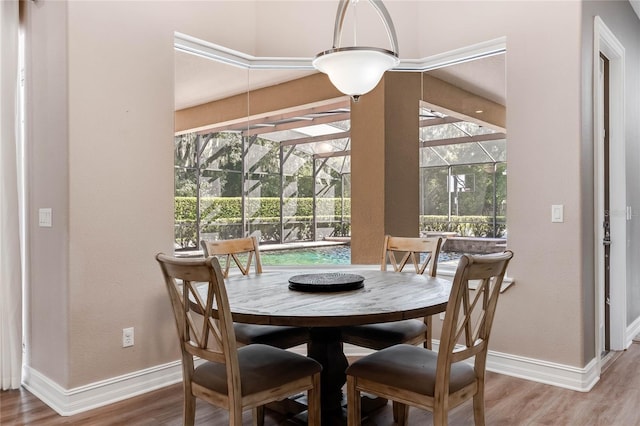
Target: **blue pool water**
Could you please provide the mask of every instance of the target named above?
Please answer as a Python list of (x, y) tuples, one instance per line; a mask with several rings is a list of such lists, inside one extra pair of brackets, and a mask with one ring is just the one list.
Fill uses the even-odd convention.
[[(272, 250), (266, 251), (261, 251), (261, 260), (263, 265), (267, 266), (290, 265), (315, 265), (330, 264), (334, 265), (347, 264), (351, 264), (351, 253), (349, 245), (337, 245), (335, 246), (329, 246), (299, 249)], [(445, 252), (441, 252), (439, 258), (440, 262), (459, 259), (460, 255), (456, 253)]]
[(261, 251), (260, 255), (263, 266), (292, 265), (344, 264), (351, 264), (350, 246), (346, 245), (335, 245), (337, 246), (320, 247), (297, 249), (274, 250), (268, 251)]

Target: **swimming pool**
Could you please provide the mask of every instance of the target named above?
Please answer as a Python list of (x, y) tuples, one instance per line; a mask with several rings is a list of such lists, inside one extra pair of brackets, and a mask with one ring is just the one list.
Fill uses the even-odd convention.
[[(291, 265), (320, 265), (325, 264), (338, 265), (351, 263), (351, 251), (349, 245), (336, 245), (319, 247), (277, 250), (265, 250), (260, 253), (262, 264), (266, 266)], [(443, 262), (458, 259), (461, 255), (453, 252), (441, 252), (439, 258), (439, 262)]]
[(346, 264), (351, 264), (351, 255), (350, 246), (346, 245), (329, 246), (278, 250), (261, 251), (260, 256), (263, 265), (267, 266), (290, 265)]

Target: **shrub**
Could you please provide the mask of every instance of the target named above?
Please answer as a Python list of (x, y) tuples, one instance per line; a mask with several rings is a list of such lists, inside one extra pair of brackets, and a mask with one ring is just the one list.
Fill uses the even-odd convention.
[(439, 216), (435, 215), (424, 215), (420, 217), (420, 231), (425, 232), (429, 231), (434, 232), (455, 232), (461, 236), (499, 238), (506, 236), (506, 218), (503, 216), (496, 217), (496, 229), (494, 233), (493, 216), (452, 216), (450, 222), (448, 217), (444, 215)]
[[(243, 236), (242, 217), (242, 197), (203, 197), (199, 200), (201, 205), (200, 224), (202, 234), (215, 234), (219, 238), (237, 238)], [(250, 228), (260, 230), (263, 241), (281, 241), (280, 230), (280, 197), (275, 197), (247, 198), (248, 221)], [(287, 241), (311, 239), (313, 234), (313, 198), (296, 198), (294, 203), (285, 203), (284, 208), (285, 214), (283, 218), (289, 233), (284, 237)], [(198, 247), (196, 222), (197, 218), (197, 197), (175, 197), (175, 238), (177, 246), (181, 248), (193, 248)], [(350, 221), (350, 199), (344, 199), (346, 216), (342, 217), (342, 207), (343, 201), (339, 198), (318, 198), (316, 208), (317, 223), (329, 224), (334, 227), (334, 235), (344, 235), (349, 229), (349, 225), (341, 221)]]
[[(200, 199), (201, 205), (200, 225), (202, 234), (214, 234), (221, 239), (243, 237), (242, 214), (242, 197), (204, 197)], [(452, 216), (450, 221), (446, 215), (421, 215), (420, 220), (420, 232), (455, 232), (461, 236), (484, 237), (504, 237), (506, 233), (506, 220), (504, 216), (497, 217), (496, 230), (491, 216)], [(247, 198), (247, 207), (249, 227), (253, 230), (260, 230), (263, 241), (282, 242), (280, 223), (280, 197)], [(313, 237), (313, 198), (296, 198), (294, 203), (284, 203), (284, 220), (287, 233), (284, 237), (285, 241), (308, 240)], [(175, 197), (175, 237), (176, 245), (181, 248), (198, 247), (196, 222), (197, 214), (197, 197)], [(343, 201), (338, 198), (319, 198), (317, 202), (316, 213), (319, 226), (333, 228), (332, 236), (350, 236), (350, 199), (344, 199), (345, 210), (343, 215), (342, 209)]]

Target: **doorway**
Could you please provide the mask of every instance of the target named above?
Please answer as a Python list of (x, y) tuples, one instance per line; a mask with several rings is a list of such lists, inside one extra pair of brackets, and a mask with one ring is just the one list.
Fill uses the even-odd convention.
[(625, 162), (624, 155), (624, 80), (624, 48), (600, 18), (596, 17), (594, 23), (594, 53), (593, 57), (594, 95), (594, 237), (595, 271), (595, 331), (596, 357), (601, 372), (604, 355), (609, 351), (623, 350), (627, 347), (626, 322), (626, 242), (628, 211), (626, 204)]
[(600, 351), (601, 357), (605, 357), (611, 349), (610, 340), (610, 280), (611, 258), (610, 213), (610, 145), (609, 136), (610, 132), (609, 123), (609, 61), (606, 56), (600, 53), (599, 64), (599, 91), (598, 120), (602, 125), (600, 134), (598, 136), (598, 143), (602, 144), (603, 162), (603, 178), (602, 182), (603, 190), (603, 209), (602, 214), (604, 219), (602, 224), (603, 230), (603, 237), (602, 241), (603, 249), (603, 269), (602, 273), (603, 289), (603, 295), (600, 305), (601, 320), (599, 330), (601, 337)]

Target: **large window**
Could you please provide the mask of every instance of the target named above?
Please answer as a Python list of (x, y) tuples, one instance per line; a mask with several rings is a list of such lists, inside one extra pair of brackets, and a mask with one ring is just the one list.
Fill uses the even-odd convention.
[[(176, 249), (194, 250), (201, 239), (221, 239), (236, 238), (246, 235), (257, 235), (262, 243), (284, 243), (350, 236), (350, 197), (351, 193), (350, 146), (348, 108), (334, 108), (322, 113), (322, 124), (313, 115), (300, 114), (293, 118), (280, 118), (281, 122), (259, 123), (248, 129), (225, 129), (205, 134), (190, 133), (175, 137), (175, 237)], [(422, 234), (448, 232), (471, 237), (506, 237), (506, 135), (426, 108), (420, 108), (420, 230)]]
[(199, 240), (236, 238), (246, 235), (257, 235), (262, 243), (278, 243), (321, 240), (333, 236), (348, 236), (350, 231), (350, 198), (349, 113), (348, 101), (321, 112), (316, 109), (309, 113), (299, 112), (291, 117), (279, 116), (279, 121), (263, 122), (244, 129), (219, 129), (216, 133), (179, 135), (175, 139), (175, 237), (176, 249), (192, 250), (197, 248)]
[(494, 237), (498, 238), (506, 236), (506, 135), (502, 133), (425, 108), (420, 109), (420, 178), (421, 214), (420, 221), (422, 233), (437, 232), (451, 232), (461, 236), (478, 237)]
[(280, 164), (280, 147), (279, 143), (256, 136), (245, 137), (245, 166), (243, 199), (245, 200), (246, 228), (249, 234), (260, 235), (262, 242), (280, 242), (280, 195), (281, 191)]
[[(248, 235), (257, 235), (262, 243), (282, 243), (323, 240), (332, 237), (350, 237), (351, 180), (349, 100), (320, 111), (316, 108), (274, 115), (275, 119), (216, 128), (216, 132), (183, 134), (175, 137), (175, 242), (177, 251), (198, 249), (200, 240), (237, 238)], [(506, 134), (422, 106), (420, 112), (420, 234), (448, 232), (467, 237), (492, 237), (501, 238), (506, 236)]]

